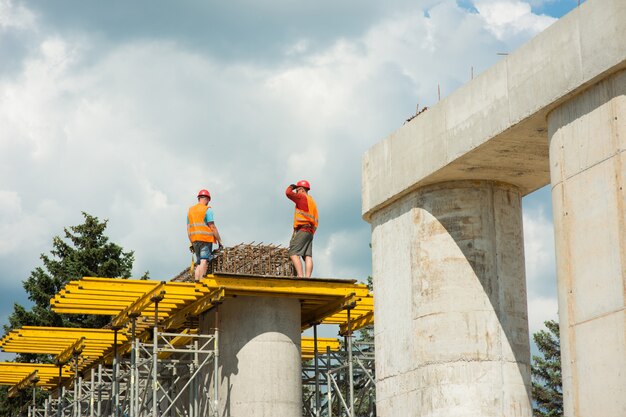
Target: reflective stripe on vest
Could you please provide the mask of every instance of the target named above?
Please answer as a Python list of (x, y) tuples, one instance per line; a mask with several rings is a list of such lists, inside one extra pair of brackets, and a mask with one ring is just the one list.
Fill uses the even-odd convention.
[(306, 195), (308, 203), (308, 211), (300, 210), (296, 208), (294, 215), (294, 229), (305, 227), (311, 227), (314, 233), (318, 226), (318, 214), (315, 201), (308, 195)]
[(190, 208), (188, 214), (188, 233), (192, 242), (200, 241), (202, 242), (215, 243), (216, 239), (212, 229), (204, 222), (206, 212), (210, 206), (205, 206), (204, 204), (198, 203)]

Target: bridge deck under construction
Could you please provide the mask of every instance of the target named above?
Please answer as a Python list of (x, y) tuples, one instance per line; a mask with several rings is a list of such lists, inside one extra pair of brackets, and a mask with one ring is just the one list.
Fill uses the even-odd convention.
[[(27, 326), (9, 332), (0, 342), (0, 346), (5, 352), (26, 353), (44, 353), (55, 355), (56, 365), (0, 363), (0, 385), (12, 386), (13, 390), (27, 388), (36, 381), (38, 387), (51, 390), (60, 383), (68, 384), (76, 374), (100, 364), (111, 364), (114, 349), (118, 355), (130, 352), (133, 338), (147, 337), (155, 324), (163, 331), (174, 331), (181, 334), (177, 339), (181, 344), (185, 344), (185, 334), (197, 334), (197, 317), (230, 297), (248, 296), (259, 297), (286, 297), (299, 299), (301, 308), (301, 330), (320, 324), (338, 324), (340, 334), (347, 334), (373, 322), (373, 298), (367, 287), (352, 280), (324, 279), (308, 279), (229, 274), (209, 274), (199, 282), (182, 282), (85, 277), (68, 283), (51, 301), (52, 310), (61, 314), (92, 314), (113, 316), (109, 329), (55, 328)], [(339, 349), (339, 340), (330, 338), (317, 339), (317, 349)], [(313, 341), (309, 338), (303, 338), (301, 346), (303, 360), (311, 358), (314, 350)]]

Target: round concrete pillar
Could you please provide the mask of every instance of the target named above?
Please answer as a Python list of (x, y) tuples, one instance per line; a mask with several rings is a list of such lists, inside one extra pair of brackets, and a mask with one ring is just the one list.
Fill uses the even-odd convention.
[(548, 117), (552, 193), (556, 248), (565, 416), (586, 416), (621, 417), (626, 415), (626, 325), (625, 302), (626, 274), (626, 109), (626, 72), (622, 71), (609, 77), (552, 111)]
[[(219, 416), (274, 417), (278, 416), (293, 417), (301, 417), (302, 405), (301, 359), (300, 350), (300, 307), (298, 299), (288, 298), (250, 297), (242, 297), (228, 298), (219, 307), (218, 315), (219, 341)], [(215, 312), (211, 311), (200, 317), (200, 329), (207, 332), (214, 327)], [(214, 392), (211, 383), (208, 391)]]
[(377, 398), (377, 416), (445, 417), (530, 417), (532, 413), (530, 398), (530, 361), (520, 192), (517, 188), (506, 184), (483, 181), (460, 181), (429, 186), (416, 191), (374, 214), (372, 218), (373, 275), (374, 279)]

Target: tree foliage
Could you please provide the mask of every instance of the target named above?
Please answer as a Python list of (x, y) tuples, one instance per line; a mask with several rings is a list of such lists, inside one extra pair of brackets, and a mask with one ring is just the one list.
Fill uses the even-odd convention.
[[(52, 311), (50, 301), (61, 288), (71, 280), (76, 280), (85, 276), (119, 278), (126, 278), (130, 277), (134, 260), (134, 251), (125, 252), (121, 246), (111, 242), (105, 234), (108, 220), (101, 221), (96, 217), (83, 212), (84, 223), (64, 229), (63, 237), (55, 236), (52, 240), (52, 249), (49, 254), (39, 255), (43, 265), (34, 269), (23, 283), (24, 288), (33, 304), (30, 310), (19, 304), (14, 304), (14, 310), (8, 318), (9, 324), (4, 326), (5, 332), (27, 326), (75, 327), (86, 328), (101, 328), (110, 321), (110, 316), (82, 315), (61, 315)], [(18, 399), (7, 399), (4, 389), (0, 394), (0, 415), (11, 415), (16, 412), (18, 406), (22, 401)], [(16, 362), (49, 362), (51, 357), (47, 355), (17, 354)], [(147, 271), (143, 278), (147, 278)]]
[(110, 317), (89, 315), (59, 315), (51, 310), (50, 300), (68, 281), (79, 279), (85, 276), (120, 278), (130, 277), (134, 260), (134, 251), (124, 252), (121, 246), (111, 242), (104, 233), (107, 226), (107, 220), (101, 221), (96, 217), (83, 212), (84, 223), (64, 229), (64, 239), (56, 235), (52, 241), (53, 248), (49, 254), (40, 254), (43, 266), (35, 268), (24, 282), (23, 286), (33, 304), (32, 309), (28, 310), (18, 304), (14, 304), (14, 311), (9, 317), (9, 326), (5, 326), (5, 331), (27, 325), (38, 326), (52, 326), (98, 328), (108, 323)]
[(559, 326), (556, 321), (551, 320), (544, 322), (547, 329), (538, 331), (533, 335), (533, 339), (539, 349), (541, 356), (534, 355), (531, 369), (532, 379), (532, 391), (534, 403), (533, 416), (538, 417), (558, 417), (563, 416), (563, 406), (561, 362), (559, 331)]

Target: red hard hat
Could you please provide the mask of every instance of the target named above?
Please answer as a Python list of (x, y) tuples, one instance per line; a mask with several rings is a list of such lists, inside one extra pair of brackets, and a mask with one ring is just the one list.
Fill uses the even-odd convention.
[(211, 197), (209, 191), (205, 189), (203, 189), (199, 191), (197, 197), (208, 197), (210, 199)]
[(306, 190), (310, 190), (310, 185), (308, 181), (304, 180), (301, 180), (297, 182), (296, 186), (298, 187), (302, 187), (308, 189)]

